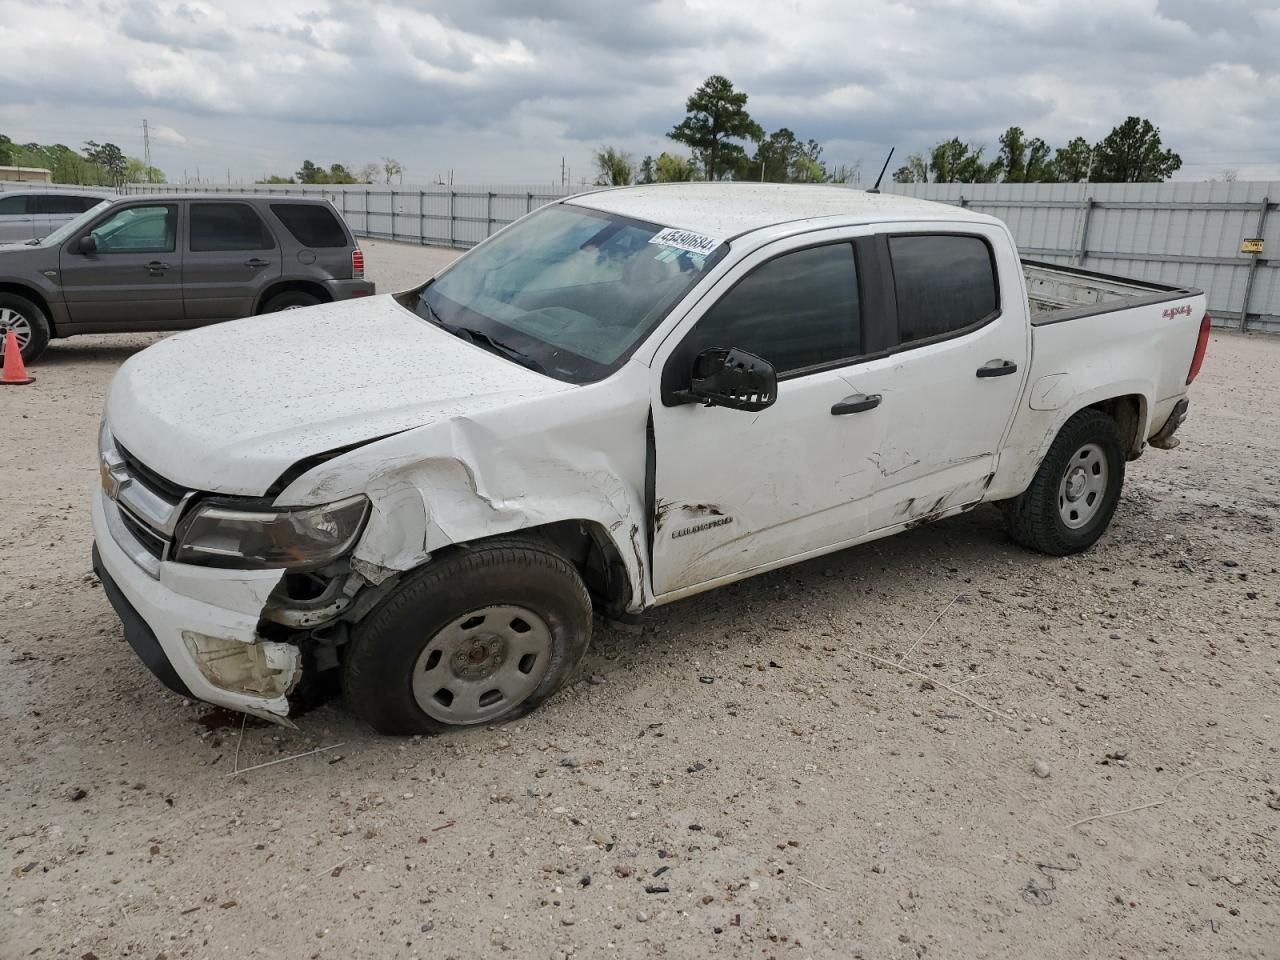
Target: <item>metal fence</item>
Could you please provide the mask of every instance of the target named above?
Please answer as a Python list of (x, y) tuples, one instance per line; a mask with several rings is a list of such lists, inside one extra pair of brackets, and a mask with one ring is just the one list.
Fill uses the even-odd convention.
[(457, 247), (471, 247), (524, 214), (575, 191), (544, 185), (437, 185), (415, 186), (369, 184), (337, 185), (244, 184), (218, 185), (129, 185), (124, 191), (131, 193), (218, 193), (322, 196), (332, 201), (358, 236)]
[(998, 217), (1009, 225), (1024, 257), (1205, 290), (1215, 325), (1280, 333), (1280, 216), (1274, 215), (1280, 200), (1280, 182), (1131, 184), (891, 184), (885, 191), (958, 205)]

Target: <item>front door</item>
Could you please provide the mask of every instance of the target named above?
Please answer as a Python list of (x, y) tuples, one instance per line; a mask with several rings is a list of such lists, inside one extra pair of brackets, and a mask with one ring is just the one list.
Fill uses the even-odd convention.
[[(181, 254), (178, 248), (179, 204), (144, 201), (112, 206), (88, 229), (65, 240), (59, 258), (61, 284), (72, 324), (79, 329), (110, 330), (166, 329), (180, 324), (183, 316)], [(81, 252), (80, 239), (89, 234), (96, 240), (96, 250)]]
[[(655, 360), (654, 447), (653, 581), (655, 596), (669, 598), (716, 581), (726, 581), (862, 535), (877, 473), (873, 464), (885, 427), (874, 398), (857, 398), (852, 376), (863, 347), (862, 303), (852, 237), (827, 234), (826, 242), (794, 239), (774, 244), (744, 259), (702, 302), (712, 304), (684, 321), (659, 349)], [(776, 402), (759, 413), (677, 402), (672, 393), (687, 386), (694, 356), (709, 347), (737, 347), (770, 361), (780, 375)]]
[(267, 286), (279, 278), (282, 272), (281, 252), (270, 229), (249, 203), (230, 201), (190, 201), (188, 212), (188, 234), (183, 261), (183, 292), (186, 319), (194, 324), (243, 317), (252, 314)]

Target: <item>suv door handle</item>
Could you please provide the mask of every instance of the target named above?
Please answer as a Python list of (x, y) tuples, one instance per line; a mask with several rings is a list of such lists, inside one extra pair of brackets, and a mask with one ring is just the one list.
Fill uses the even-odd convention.
[(989, 378), (1009, 375), (1015, 373), (1018, 368), (1017, 363), (1011, 360), (993, 359), (977, 369), (976, 376), (980, 378)]
[(160, 261), (150, 261), (145, 266), (148, 271), (154, 274), (161, 273), (171, 268), (168, 263)]
[(853, 394), (832, 406), (831, 415), (842, 415), (869, 410), (879, 406), (882, 400), (882, 395), (878, 394), (871, 395)]
[(244, 265), (251, 268), (256, 269), (270, 265), (270, 261), (255, 257), (245, 261)]

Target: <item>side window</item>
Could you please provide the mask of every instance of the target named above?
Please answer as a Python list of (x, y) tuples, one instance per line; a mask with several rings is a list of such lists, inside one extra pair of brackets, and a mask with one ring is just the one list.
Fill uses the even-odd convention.
[(708, 347), (738, 347), (770, 361), (779, 374), (858, 356), (861, 351), (861, 322), (856, 269), (852, 243), (845, 242), (798, 251), (770, 260), (750, 273), (722, 298), (699, 321), (680, 349), (689, 358)]
[(191, 202), (189, 249), (194, 252), (255, 250), (273, 249), (276, 243), (265, 223), (249, 204), (235, 202)]
[(79, 214), (89, 209), (101, 201), (97, 198), (88, 198), (70, 194), (48, 194), (37, 197), (37, 210), (40, 214), (55, 216), (66, 216)]
[(116, 212), (94, 227), (91, 232), (97, 242), (97, 252), (101, 254), (124, 253), (150, 253), (173, 252), (176, 248), (177, 205), (162, 205), (129, 207)]
[(0, 194), (0, 215), (24, 215), (29, 213), (28, 199), (30, 195), (26, 194), (12, 194), (5, 196)]
[(302, 246), (315, 248), (346, 247), (349, 243), (345, 230), (331, 209), (325, 204), (278, 203), (270, 205), (272, 212)]
[(980, 237), (954, 235), (890, 236), (889, 241), (899, 321), (899, 341), (903, 343), (944, 335), (969, 327), (991, 316), (999, 308), (995, 267), (990, 248)]

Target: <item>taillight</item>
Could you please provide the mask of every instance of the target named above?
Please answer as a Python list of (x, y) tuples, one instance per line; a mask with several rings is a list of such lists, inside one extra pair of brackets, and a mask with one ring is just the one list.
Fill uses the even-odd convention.
[(1211, 315), (1206, 311), (1203, 317), (1195, 350), (1186, 381), (1189, 386), (1200, 371), (1207, 348), (1211, 325)]
[(356, 247), (351, 254), (352, 279), (364, 279), (364, 259), (362, 251)]

